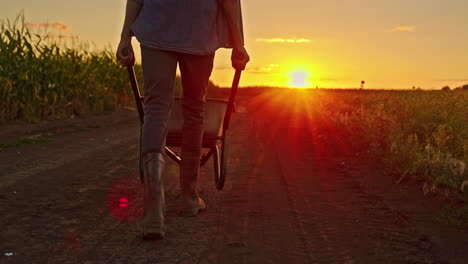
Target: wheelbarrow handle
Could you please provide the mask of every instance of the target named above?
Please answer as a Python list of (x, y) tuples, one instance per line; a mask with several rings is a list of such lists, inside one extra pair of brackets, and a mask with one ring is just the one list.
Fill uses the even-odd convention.
[(241, 69), (236, 69), (231, 88), (231, 92), (226, 111), (223, 124), (223, 129), (226, 130), (229, 128), (230, 120), (231, 119), (231, 115), (235, 108), (235, 100), (240, 80), (242, 71)]
[[(141, 124), (143, 124), (144, 117), (144, 113), (142, 101), (141, 96), (138, 85), (133, 65), (127, 65), (127, 70), (132, 89), (136, 104)], [(122, 50), (122, 54), (125, 56), (129, 56), (129, 52), (128, 48), (126, 48)]]
[(138, 112), (141, 124), (143, 124), (144, 113), (142, 101), (140, 92), (138, 86), (135, 73), (134, 68), (133, 66), (127, 66), (127, 69), (131, 84), (132, 88), (133, 94), (135, 98), (136, 105)]

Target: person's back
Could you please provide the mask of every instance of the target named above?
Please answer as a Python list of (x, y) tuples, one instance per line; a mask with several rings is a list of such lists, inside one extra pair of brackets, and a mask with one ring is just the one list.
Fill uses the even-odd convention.
[(217, 0), (207, 0), (195, 2), (191, 0), (168, 0), (150, 1), (146, 0), (140, 14), (133, 25), (132, 30), (140, 43), (148, 47), (152, 47), (186, 53), (203, 55), (214, 53), (218, 48), (226, 46), (226, 35), (219, 29), (217, 21), (221, 14)]

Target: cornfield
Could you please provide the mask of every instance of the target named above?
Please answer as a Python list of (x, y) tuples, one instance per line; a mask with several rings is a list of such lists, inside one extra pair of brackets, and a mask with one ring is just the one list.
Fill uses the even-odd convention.
[(14, 21), (6, 20), (0, 21), (0, 122), (16, 120), (34, 121), (49, 118), (57, 118), (88, 113), (99, 113), (113, 110), (131, 103), (130, 92), (128, 88), (128, 77), (116, 61), (113, 52), (109, 50), (95, 52), (87, 51), (86, 46), (82, 45), (78, 48), (70, 48), (62, 42), (47, 40), (47, 35), (33, 34), (29, 29), (24, 27), (24, 16), (20, 14)]

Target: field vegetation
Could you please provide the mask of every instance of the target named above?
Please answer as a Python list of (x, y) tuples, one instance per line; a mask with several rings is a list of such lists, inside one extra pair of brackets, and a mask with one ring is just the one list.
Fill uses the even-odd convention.
[[(467, 93), (461, 90), (456, 92), (444, 91), (403, 91), (353, 92), (341, 94), (335, 98), (333, 107), (328, 107), (328, 115), (340, 131), (348, 138), (355, 149), (365, 150), (375, 157), (385, 165), (386, 172), (399, 176), (401, 181), (410, 176), (429, 180), (431, 183), (456, 189), (464, 189), (467, 179), (466, 166), (468, 158), (468, 102), (466, 97)], [(425, 185), (425, 192), (429, 192), (438, 187), (434, 185)]]
[(130, 103), (130, 93), (126, 74), (117, 63), (111, 50), (95, 51), (89, 51), (86, 45), (51, 39), (47, 37), (49, 32), (33, 32), (28, 28), (24, 27), (24, 16), (20, 15), (14, 21), (6, 20), (0, 21), (0, 122), (16, 120), (34, 121), (42, 119), (66, 117), (89, 113), (99, 113), (115, 110)]

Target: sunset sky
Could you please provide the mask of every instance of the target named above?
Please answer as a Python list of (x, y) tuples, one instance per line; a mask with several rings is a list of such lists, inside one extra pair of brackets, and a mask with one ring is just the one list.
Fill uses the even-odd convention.
[[(454, 87), (468, 83), (468, 0), (329, 0), (325, 1), (303, 0), (243, 0), (246, 46), (251, 56), (251, 62), (243, 76), (241, 86), (295, 86), (340, 88), (345, 87), (359, 87), (362, 79), (368, 88), (410, 88), (414, 86), (430, 89), (447, 85)], [(80, 41), (93, 42), (98, 49), (110, 46), (114, 49), (118, 42), (124, 14), (125, 0), (17, 0), (13, 1), (1, 0), (0, 17), (13, 19), (20, 10), (24, 9), (27, 22), (34, 24), (41, 23), (59, 23), (56, 32), (68, 36), (78, 36)], [(233, 71), (230, 67), (229, 50), (220, 50), (217, 54), (212, 79), (215, 84), (229, 86)]]

